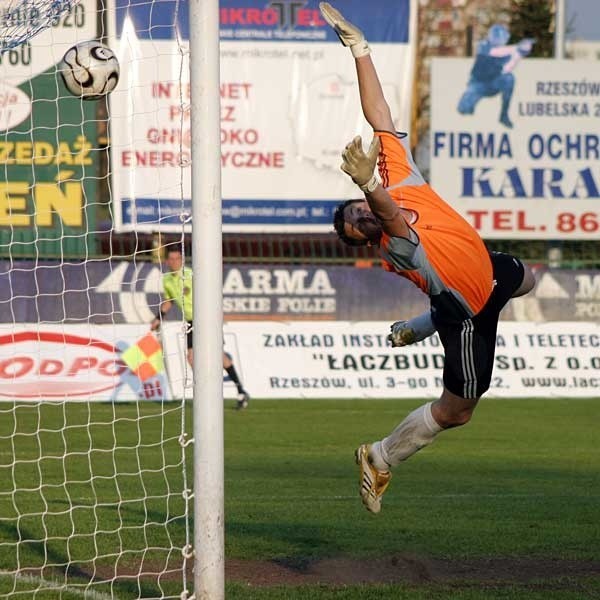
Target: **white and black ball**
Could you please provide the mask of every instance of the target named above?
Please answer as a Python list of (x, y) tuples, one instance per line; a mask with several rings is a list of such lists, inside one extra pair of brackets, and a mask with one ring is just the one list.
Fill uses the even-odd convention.
[(58, 66), (59, 71), (66, 86), (70, 93), (83, 100), (95, 100), (101, 98), (114, 90), (118, 82), (120, 71), (118, 59), (110, 48), (97, 41), (93, 40), (79, 43), (67, 50)]

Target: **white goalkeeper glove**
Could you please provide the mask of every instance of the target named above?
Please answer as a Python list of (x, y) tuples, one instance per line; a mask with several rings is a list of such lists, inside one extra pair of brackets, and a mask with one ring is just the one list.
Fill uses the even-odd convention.
[(360, 136), (356, 136), (346, 147), (342, 154), (343, 161), (341, 167), (342, 170), (350, 176), (363, 192), (372, 193), (380, 182), (377, 176), (374, 172), (376, 166), (380, 148), (380, 140), (378, 136), (374, 137), (367, 152), (365, 153), (362, 146), (362, 140)]
[(408, 326), (408, 321), (397, 321), (390, 326), (391, 333), (389, 334), (388, 339), (393, 347), (401, 347), (413, 344), (416, 340), (416, 338), (414, 330)]
[(361, 30), (351, 23), (347, 21), (339, 11), (334, 8), (327, 2), (320, 2), (319, 7), (324, 20), (332, 27), (344, 46), (349, 47), (354, 57), (357, 58), (370, 54), (371, 50)]

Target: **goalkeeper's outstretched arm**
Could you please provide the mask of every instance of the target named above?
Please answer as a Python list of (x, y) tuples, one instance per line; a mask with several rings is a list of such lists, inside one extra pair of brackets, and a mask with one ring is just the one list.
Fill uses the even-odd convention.
[(342, 14), (327, 2), (321, 2), (319, 6), (324, 19), (335, 31), (343, 45), (349, 47), (355, 59), (362, 110), (366, 119), (375, 131), (395, 131), (393, 119), (374, 65), (370, 55), (371, 50), (361, 30), (344, 18)]
[(385, 131), (394, 132), (395, 128), (389, 106), (386, 101), (383, 92), (377, 73), (370, 55), (355, 59), (359, 88), (360, 97), (362, 110), (366, 120), (370, 124), (374, 131)]

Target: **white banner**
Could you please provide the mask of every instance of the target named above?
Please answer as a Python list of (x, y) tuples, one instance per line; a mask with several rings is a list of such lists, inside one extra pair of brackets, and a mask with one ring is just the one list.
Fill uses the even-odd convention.
[(493, 81), (481, 81), (476, 78), (481, 73), (474, 66), (478, 60), (502, 60), (479, 56), (474, 59), (432, 59), (431, 158), (431, 182), (436, 191), (455, 208), (486, 238), (569, 239), (598, 239), (600, 228), (600, 139), (598, 128), (600, 113), (600, 80), (597, 62), (541, 59), (525, 59)]
[[(89, 325), (85, 324), (44, 325), (35, 323), (14, 325), (0, 324), (0, 401), (41, 401), (48, 400), (91, 401), (178, 400), (184, 397), (192, 399), (192, 371), (186, 361), (186, 324), (179, 322), (163, 323), (162, 332), (156, 335), (163, 354), (162, 368), (154, 375), (140, 377), (129, 368), (125, 352), (141, 342), (142, 362), (147, 362), (142, 341), (149, 332), (148, 324)], [(228, 331), (225, 335), (225, 350), (232, 358), (243, 381), (244, 373), (235, 334)], [(224, 398), (237, 398), (237, 388), (224, 371)]]
[[(356, 195), (355, 185), (339, 171), (341, 150), (358, 133), (368, 140), (373, 134), (362, 114), (354, 63), (349, 52), (341, 47), (333, 30), (321, 19), (316, 0), (267, 3), (255, 0), (220, 0), (221, 154), (224, 231), (330, 231), (333, 211), (339, 201)], [(112, 0), (110, 42), (121, 63), (121, 81), (111, 96), (111, 153), (116, 225), (121, 230), (152, 231), (181, 231), (183, 221), (190, 230), (191, 197), (190, 98), (187, 2), (154, 4), (151, 12), (142, 4)], [(414, 55), (413, 32), (416, 21), (416, 0), (372, 0), (367, 8), (360, 0), (347, 0), (343, 11), (366, 29), (379, 75), (398, 128), (407, 131), (410, 127), (410, 108)]]
[[(268, 398), (436, 398), (441, 393), (444, 352), (437, 335), (410, 347), (393, 349), (387, 345), (388, 322), (230, 322), (225, 325), (226, 348), (233, 356), (246, 388), (253, 397)], [(565, 322), (546, 323), (500, 322), (494, 370), (491, 388), (485, 397), (502, 398), (529, 397), (598, 397), (600, 390), (600, 327), (597, 323)]]
[(142, 380), (125, 365), (121, 355), (148, 333), (148, 325), (56, 325), (21, 324), (17, 325), (0, 325), (0, 400), (23, 401), (65, 400), (78, 401), (105, 401), (160, 400), (171, 397), (164, 369)]
[[(224, 325), (225, 350), (231, 357), (244, 386), (253, 398), (436, 398), (441, 392), (444, 352), (437, 335), (408, 348), (392, 349), (387, 344), (388, 322), (247, 322), (235, 321)], [(21, 401), (68, 400), (93, 401), (124, 401), (192, 398), (192, 372), (187, 363), (184, 323), (164, 323), (161, 339), (166, 369), (142, 381), (123, 362), (123, 352), (135, 345), (148, 333), (148, 325), (66, 325), (60, 326), (29, 324), (0, 326), (0, 400)], [(496, 398), (535, 397), (598, 397), (600, 390), (600, 325), (596, 323), (570, 322), (543, 323), (500, 322), (492, 384), (486, 396)], [(224, 398), (236, 398), (236, 388), (224, 373)]]

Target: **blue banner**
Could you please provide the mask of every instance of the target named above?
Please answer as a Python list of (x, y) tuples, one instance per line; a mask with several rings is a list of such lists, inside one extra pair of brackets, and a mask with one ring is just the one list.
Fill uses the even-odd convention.
[[(429, 300), (420, 290), (407, 280), (384, 271), (376, 264), (371, 268), (357, 268), (353, 266), (328, 266), (276, 264), (230, 264), (224, 267), (223, 281), (224, 319), (248, 320), (292, 320), (393, 321), (409, 318), (428, 310)], [(161, 267), (155, 264), (105, 260), (65, 264), (49, 261), (0, 261), (0, 323), (149, 323), (157, 312), (162, 293)], [(537, 284), (533, 293), (509, 303), (502, 315), (503, 320), (592, 321), (600, 319), (600, 270), (575, 271), (554, 269), (536, 269)], [(174, 310), (169, 313), (169, 319), (182, 317)]]
[[(245, 41), (252, 39), (266, 41), (323, 41), (339, 43), (337, 36), (321, 17), (317, 0), (221, 0), (219, 13), (221, 33), (221, 39)], [(127, 19), (135, 30), (138, 39), (189, 39), (188, 2), (183, 0), (173, 0), (157, 1), (150, 3), (146, 0), (116, 0), (117, 37), (121, 37), (124, 24)], [(351, 21), (359, 23), (366, 37), (372, 42), (385, 42), (408, 43), (410, 0), (394, 0), (392, 18), (390, 18), (390, 0), (345, 0), (343, 4), (344, 15)]]
[[(338, 201), (276, 200), (240, 200), (224, 199), (222, 205), (222, 225), (259, 224), (267, 220), (272, 224), (287, 225), (296, 227), (311, 224), (315, 224), (331, 226), (334, 212)], [(191, 200), (184, 201), (171, 199), (160, 200), (152, 198), (139, 198), (134, 201), (128, 198), (122, 199), (123, 224), (157, 224), (182, 225), (182, 220), (187, 223), (189, 218), (185, 215), (191, 215)]]

